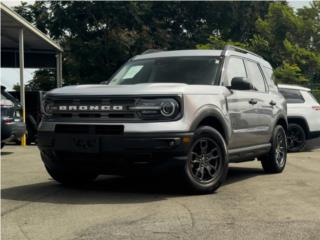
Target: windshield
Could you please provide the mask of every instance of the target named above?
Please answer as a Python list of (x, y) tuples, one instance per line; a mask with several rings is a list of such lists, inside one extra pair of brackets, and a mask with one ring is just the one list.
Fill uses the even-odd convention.
[(180, 83), (191, 84), (208, 85), (217, 84), (217, 76), (220, 60), (214, 57), (172, 57), (168, 58), (146, 59), (129, 62), (120, 69), (112, 78), (109, 85), (141, 84), (139, 83)]

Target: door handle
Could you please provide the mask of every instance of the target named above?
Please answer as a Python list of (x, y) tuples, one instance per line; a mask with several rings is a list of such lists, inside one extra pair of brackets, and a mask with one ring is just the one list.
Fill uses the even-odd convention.
[(257, 104), (258, 101), (254, 99), (250, 99), (249, 102), (249, 103), (253, 105)]
[(269, 104), (272, 106), (275, 106), (276, 104), (276, 102), (275, 101), (271, 100)]

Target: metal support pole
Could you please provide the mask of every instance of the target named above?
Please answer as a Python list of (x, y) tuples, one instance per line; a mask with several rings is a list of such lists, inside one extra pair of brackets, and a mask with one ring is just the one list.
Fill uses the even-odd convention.
[(56, 56), (56, 71), (57, 83), (57, 87), (62, 87), (63, 83), (62, 76), (62, 54), (60, 51)]
[(59, 66), (60, 75), (61, 87), (63, 86), (63, 82), (62, 67), (62, 62), (63, 64), (62, 60), (63, 62), (62, 58), (62, 54), (60, 51), (59, 55), (59, 59), (60, 67)]
[[(23, 29), (20, 29), (19, 38), (19, 58), (20, 76), (20, 100), (22, 108), (22, 119), (25, 124), (26, 122), (25, 103), (25, 94), (24, 75), (24, 34)], [(26, 135), (24, 134), (21, 139), (21, 145), (24, 146), (26, 145)]]

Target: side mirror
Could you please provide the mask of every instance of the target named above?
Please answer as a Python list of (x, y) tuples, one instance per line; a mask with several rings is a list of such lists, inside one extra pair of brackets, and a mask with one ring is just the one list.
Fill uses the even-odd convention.
[(234, 90), (250, 90), (254, 89), (252, 84), (249, 82), (247, 78), (241, 77), (234, 77), (231, 82), (231, 89)]

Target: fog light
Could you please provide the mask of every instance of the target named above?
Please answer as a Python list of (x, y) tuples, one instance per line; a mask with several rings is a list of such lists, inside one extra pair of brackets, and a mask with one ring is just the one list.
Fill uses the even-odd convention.
[(191, 137), (183, 137), (182, 139), (183, 143), (187, 144), (191, 142)]

